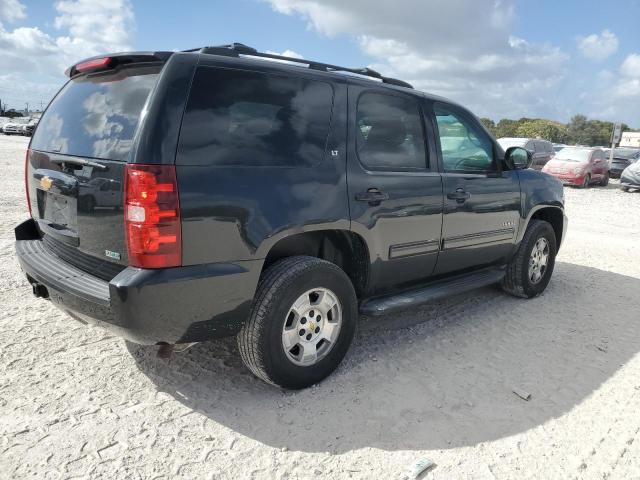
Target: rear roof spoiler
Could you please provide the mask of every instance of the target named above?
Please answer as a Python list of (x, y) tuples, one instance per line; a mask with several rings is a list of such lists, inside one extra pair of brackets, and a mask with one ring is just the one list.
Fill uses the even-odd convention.
[(79, 65), (86, 64), (90, 62), (96, 62), (103, 59), (111, 59), (108, 63), (109, 68), (122, 65), (138, 63), (151, 63), (164, 62), (175, 52), (165, 51), (157, 51), (155, 52), (145, 51), (139, 52), (126, 52), (100, 55), (88, 58), (81, 61), (68, 68), (65, 72), (65, 75), (71, 78), (80, 73), (82, 73), (77, 68)]

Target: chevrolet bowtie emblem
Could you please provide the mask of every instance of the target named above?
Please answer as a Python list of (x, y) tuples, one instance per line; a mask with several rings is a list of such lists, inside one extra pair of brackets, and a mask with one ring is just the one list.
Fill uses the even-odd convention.
[(50, 177), (46, 176), (43, 176), (40, 181), (40, 185), (43, 190), (49, 190), (51, 187), (53, 183), (53, 181)]

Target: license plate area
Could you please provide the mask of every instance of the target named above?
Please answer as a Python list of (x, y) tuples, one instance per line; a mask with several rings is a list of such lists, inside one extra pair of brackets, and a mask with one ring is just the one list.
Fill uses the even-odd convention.
[(66, 243), (78, 246), (77, 223), (77, 199), (54, 192), (37, 188), (37, 202), (39, 213), (38, 225), (44, 233), (51, 235)]

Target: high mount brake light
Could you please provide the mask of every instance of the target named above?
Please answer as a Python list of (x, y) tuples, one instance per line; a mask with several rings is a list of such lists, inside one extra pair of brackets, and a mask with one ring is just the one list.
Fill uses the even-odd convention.
[(104, 57), (102, 58), (94, 59), (85, 61), (80, 63), (75, 66), (75, 70), (79, 72), (84, 72), (93, 70), (104, 69), (108, 67), (111, 62), (111, 57)]
[(125, 185), (125, 225), (129, 264), (140, 268), (167, 268), (181, 265), (181, 225), (179, 201), (175, 165), (150, 165), (128, 164), (126, 168)]

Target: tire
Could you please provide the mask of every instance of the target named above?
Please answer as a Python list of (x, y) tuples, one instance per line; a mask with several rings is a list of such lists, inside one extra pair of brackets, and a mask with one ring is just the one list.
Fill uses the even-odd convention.
[(624, 192), (629, 192), (629, 187), (623, 186), (622, 185), (621, 190)]
[[(346, 273), (334, 264), (314, 257), (296, 256), (279, 260), (263, 272), (256, 293), (249, 318), (237, 337), (241, 358), (250, 371), (259, 378), (274, 385), (290, 389), (306, 388), (321, 381), (336, 369), (344, 357), (353, 339), (358, 317), (356, 293)], [(322, 290), (329, 293), (329, 297), (336, 299), (339, 309), (333, 318), (340, 325), (335, 338), (327, 344), (317, 343), (318, 360), (313, 364), (303, 365), (300, 359), (294, 359), (294, 354), (301, 356), (305, 349), (295, 347), (287, 350), (284, 344), (285, 331), (300, 333), (300, 346), (311, 336), (311, 330), (303, 330), (311, 325), (311, 329), (327, 328), (331, 314), (317, 310), (309, 315), (310, 311), (297, 315), (293, 313), (294, 304), (306, 297), (312, 299), (314, 294), (308, 292)], [(322, 319), (315, 323), (316, 314), (320, 317), (322, 312)], [(321, 348), (327, 348), (326, 352), (320, 357)], [(309, 349), (317, 347), (306, 343)]]
[[(548, 222), (540, 220), (531, 220), (516, 254), (507, 266), (506, 273), (501, 284), (503, 290), (512, 295), (524, 298), (532, 298), (541, 294), (547, 287), (553, 272), (557, 250), (555, 233), (552, 227)], [(546, 266), (540, 278), (534, 282), (531, 277), (529, 268), (533, 250), (536, 245), (541, 239), (545, 240), (548, 246), (548, 257)]]
[(589, 187), (591, 182), (591, 178), (590, 174), (586, 174), (588, 175), (585, 175), (583, 182), (580, 187), (581, 188), (587, 188)]
[(600, 186), (606, 187), (608, 185), (609, 181), (609, 174), (607, 171), (604, 176), (600, 182)]

